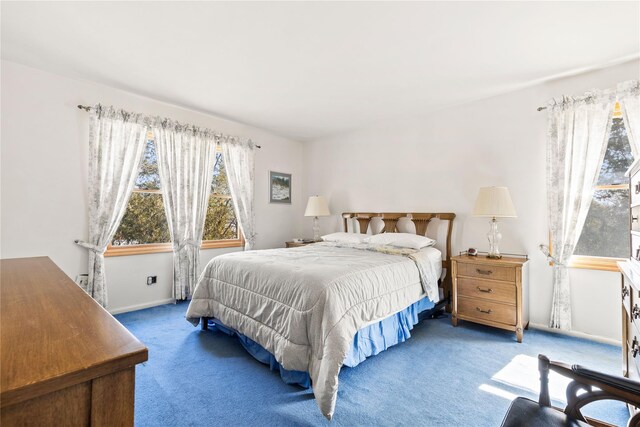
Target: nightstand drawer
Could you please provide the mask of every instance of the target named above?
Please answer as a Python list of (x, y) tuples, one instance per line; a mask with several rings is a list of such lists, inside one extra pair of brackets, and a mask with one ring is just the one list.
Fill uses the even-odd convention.
[(493, 281), (474, 278), (459, 277), (457, 283), (458, 288), (457, 290), (460, 296), (480, 298), (498, 302), (504, 302), (512, 305), (515, 304), (516, 298), (516, 288), (514, 284)]
[(463, 297), (461, 295), (458, 300), (458, 313), (460, 316), (471, 317), (481, 321), (484, 320), (496, 322), (511, 325), (516, 325), (516, 307), (513, 305), (508, 305), (480, 299)]
[(475, 277), (487, 279), (499, 280), (513, 282), (515, 281), (515, 268), (492, 265), (486, 265), (466, 263), (458, 263), (458, 275), (462, 276)]

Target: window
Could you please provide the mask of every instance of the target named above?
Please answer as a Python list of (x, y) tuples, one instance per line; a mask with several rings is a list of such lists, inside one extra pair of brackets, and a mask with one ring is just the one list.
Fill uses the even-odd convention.
[(633, 161), (631, 150), (619, 105), (616, 102), (607, 148), (592, 201), (581, 236), (575, 249), (570, 266), (574, 267), (616, 271), (616, 261), (628, 256), (629, 198), (629, 185), (625, 173)]
[[(109, 256), (128, 255), (172, 251), (170, 234), (164, 208), (153, 135), (149, 133), (138, 176), (125, 213), (117, 231), (105, 255)], [(204, 228), (202, 248), (211, 248), (243, 246), (244, 244), (236, 219), (228, 187), (226, 173), (222, 153), (217, 150), (213, 174), (212, 187)]]
[(223, 247), (225, 243), (236, 242), (236, 246), (240, 246), (244, 245), (238, 225), (229, 190), (226, 172), (222, 154), (218, 149), (216, 156), (213, 175), (212, 186), (204, 229), (203, 238), (203, 247)]

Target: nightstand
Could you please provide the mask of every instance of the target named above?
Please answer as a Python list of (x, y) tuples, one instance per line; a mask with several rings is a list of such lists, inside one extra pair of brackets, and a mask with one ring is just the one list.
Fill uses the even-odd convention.
[(305, 246), (316, 242), (301, 242), (287, 241), (286, 243), (285, 241), (286, 248), (290, 248), (297, 247)]
[(522, 296), (528, 297), (528, 262), (526, 258), (505, 257), (498, 259), (490, 259), (482, 255), (474, 257), (466, 255), (452, 257), (452, 275), (453, 279), (452, 294), (453, 301), (452, 322), (453, 326), (457, 326), (459, 320), (464, 320), (499, 328), (514, 331), (518, 342), (522, 342), (524, 329), (528, 328), (528, 307)]

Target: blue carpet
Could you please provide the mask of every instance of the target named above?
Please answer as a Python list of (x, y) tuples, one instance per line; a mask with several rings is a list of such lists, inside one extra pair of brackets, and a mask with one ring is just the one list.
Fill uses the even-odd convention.
[[(465, 322), (455, 329), (448, 319), (426, 320), (415, 326), (410, 340), (365, 361), (355, 368), (343, 368), (340, 374), (339, 394), (334, 420), (330, 423), (320, 413), (311, 391), (284, 384), (278, 374), (248, 355), (237, 340), (222, 333), (196, 329), (183, 318), (188, 304), (180, 303), (121, 314), (115, 317), (149, 347), (149, 361), (136, 368), (136, 426), (252, 426), (311, 425), (362, 426), (366, 425), (499, 426), (514, 394), (537, 398), (537, 374), (535, 359), (539, 353), (547, 354), (551, 359), (580, 364), (618, 375), (621, 364), (621, 348), (535, 330), (526, 331), (523, 344), (517, 344), (512, 333)], [(628, 417), (625, 406), (617, 402), (599, 402), (590, 406), (585, 413), (623, 426)], [(519, 364), (533, 364), (530, 369), (512, 369)], [(523, 382), (535, 385), (535, 390), (523, 390)], [(528, 383), (520, 375), (530, 378)]]

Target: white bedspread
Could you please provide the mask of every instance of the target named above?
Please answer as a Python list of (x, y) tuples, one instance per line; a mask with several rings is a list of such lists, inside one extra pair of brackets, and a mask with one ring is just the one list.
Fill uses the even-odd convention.
[(252, 339), (268, 350), (285, 369), (309, 372), (315, 397), (323, 414), (330, 420), (334, 413), (338, 386), (338, 375), (356, 332), (363, 327), (392, 315), (427, 295), (436, 303), (438, 299), (437, 280), (440, 274), (440, 254), (437, 249), (427, 248), (420, 251), (362, 245), (346, 247), (331, 243), (319, 243), (298, 248), (265, 250), (231, 253), (211, 259), (200, 279), (187, 312), (187, 319), (196, 325), (201, 317), (212, 317)]

